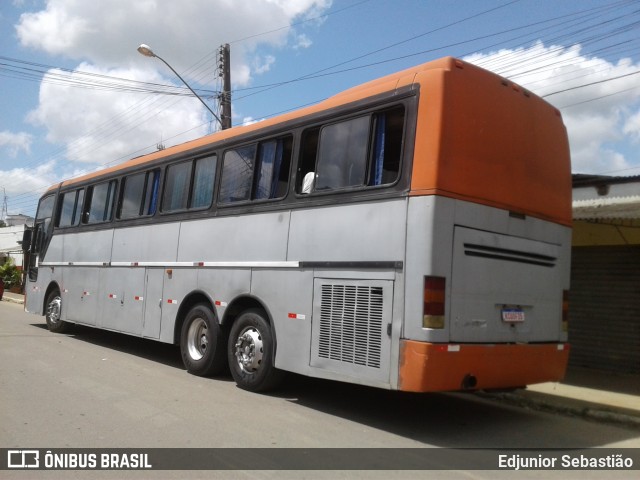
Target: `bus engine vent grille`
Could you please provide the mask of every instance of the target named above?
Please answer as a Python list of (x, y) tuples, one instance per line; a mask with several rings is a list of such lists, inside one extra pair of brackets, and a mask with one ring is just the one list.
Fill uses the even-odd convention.
[(369, 367), (380, 368), (381, 364), (381, 356), (383, 313), (383, 287), (330, 284), (321, 286), (319, 342), (318, 357)]

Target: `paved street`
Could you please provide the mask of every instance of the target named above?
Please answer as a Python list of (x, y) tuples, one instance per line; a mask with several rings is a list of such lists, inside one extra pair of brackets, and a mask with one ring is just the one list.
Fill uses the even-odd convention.
[[(93, 447), (97, 448), (216, 447), (414, 447), (539, 448), (640, 447), (640, 432), (633, 429), (509, 406), (468, 394), (410, 395), (293, 376), (281, 390), (269, 395), (252, 394), (238, 389), (230, 378), (200, 378), (185, 373), (177, 347), (80, 326), (64, 336), (47, 332), (43, 318), (23, 313), (22, 305), (0, 302), (0, 447), (23, 448)], [(223, 478), (264, 478), (265, 472), (240, 476), (239, 472), (227, 472)], [(146, 478), (183, 478), (175, 472), (157, 473)], [(585, 478), (585, 472), (573, 471), (563, 473), (562, 478)], [(631, 472), (609, 472), (610, 478), (632, 478)], [(49, 474), (48, 478), (70, 478), (66, 472), (41, 472)], [(495, 472), (486, 471), (473, 478), (496, 478)], [(397, 478), (412, 478), (399, 473)]]

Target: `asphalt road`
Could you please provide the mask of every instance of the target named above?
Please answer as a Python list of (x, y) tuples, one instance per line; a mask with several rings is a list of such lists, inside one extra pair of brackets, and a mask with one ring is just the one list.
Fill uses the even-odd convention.
[[(640, 434), (637, 430), (509, 406), (467, 394), (405, 394), (290, 375), (281, 390), (268, 395), (248, 393), (238, 388), (230, 377), (200, 378), (188, 374), (183, 368), (178, 347), (80, 326), (68, 334), (53, 334), (47, 331), (43, 318), (23, 313), (22, 306), (0, 301), (0, 448), (142, 448), (175, 447), (189, 448), (336, 447), (412, 447), (535, 448), (640, 447)], [(281, 472), (226, 472), (221, 478), (311, 478), (311, 472)], [(368, 472), (359, 478), (417, 478), (405, 472)], [(81, 472), (38, 472), (50, 478), (86, 478)], [(143, 477), (136, 471), (136, 478), (187, 478), (183, 473), (166, 471)], [(484, 471), (462, 476), (466, 478), (498, 478), (509, 473)], [(571, 471), (561, 473), (558, 478), (586, 478), (590, 472)], [(633, 478), (632, 472), (606, 472), (609, 478)], [(355, 478), (354, 471), (341, 476), (332, 471), (322, 478)], [(21, 472), (0, 472), (2, 478), (25, 478)], [(188, 477), (212, 478), (213, 472), (189, 473)], [(460, 478), (451, 472), (439, 472), (438, 478)], [(114, 472), (91, 472), (98, 478)], [(536, 472), (520, 472), (532, 479)], [(109, 478), (122, 478), (122, 472)]]

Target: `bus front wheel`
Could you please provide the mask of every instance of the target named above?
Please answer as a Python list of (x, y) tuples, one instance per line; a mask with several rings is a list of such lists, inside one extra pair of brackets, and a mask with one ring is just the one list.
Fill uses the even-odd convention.
[(232, 326), (229, 338), (228, 351), (228, 360), (232, 376), (240, 388), (254, 392), (260, 392), (274, 388), (283, 376), (283, 372), (274, 367), (274, 342), (270, 326), (265, 317), (264, 312), (258, 309), (252, 309), (246, 311), (239, 316)]
[(61, 319), (62, 307), (62, 301), (60, 293), (57, 289), (52, 291), (51, 291), (47, 298), (46, 303), (45, 317), (48, 328), (51, 332), (58, 333), (64, 333), (68, 328), (69, 324)]
[(180, 345), (183, 362), (188, 372), (195, 375), (202, 376), (216, 375), (222, 372), (226, 365), (226, 357), (225, 353), (226, 341), (222, 328), (209, 307), (203, 304), (198, 304), (191, 308), (185, 318), (181, 332)]

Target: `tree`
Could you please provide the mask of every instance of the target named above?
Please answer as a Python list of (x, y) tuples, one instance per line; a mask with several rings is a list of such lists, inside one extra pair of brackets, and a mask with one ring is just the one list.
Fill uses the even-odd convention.
[(9, 258), (3, 265), (0, 265), (0, 279), (4, 280), (5, 288), (9, 289), (12, 287), (21, 285), (21, 276), (20, 272), (14, 263), (12, 259)]

